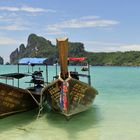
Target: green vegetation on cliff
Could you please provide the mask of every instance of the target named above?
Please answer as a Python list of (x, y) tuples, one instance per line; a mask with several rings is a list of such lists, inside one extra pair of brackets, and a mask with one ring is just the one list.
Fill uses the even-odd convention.
[[(10, 63), (12, 64), (16, 64), (18, 59), (25, 57), (45, 57), (52, 60), (54, 63), (56, 60), (57, 57), (58, 59), (58, 51), (56, 46), (51, 43), (51, 41), (45, 39), (45, 38), (38, 36), (34, 34), (30, 34), (32, 35), (29, 35), (28, 40), (26, 47), (24, 46), (26, 45), (22, 44), (19, 46), (19, 50), (18, 48), (10, 54)], [(84, 49), (84, 45), (81, 43), (69, 43), (69, 56), (77, 56), (78, 53), (78, 56), (84, 56), (85, 51)]]
[[(97, 53), (93, 52), (89, 52), (85, 51), (84, 44), (79, 42), (69, 42), (69, 57), (87, 57), (88, 60), (91, 65), (97, 65), (101, 66), (105, 65), (118, 66), (140, 66), (140, 52), (138, 51), (120, 52), (113, 52), (107, 53), (103, 52)], [(22, 44), (18, 47), (20, 48), (12, 52), (10, 56), (10, 60), (11, 64), (16, 64), (18, 59), (25, 57), (45, 57), (51, 59), (54, 63), (57, 57), (58, 59), (58, 51), (56, 46), (51, 43), (52, 42), (42, 37), (38, 36), (34, 34), (30, 34), (32, 35), (29, 35), (27, 45)], [(78, 62), (74, 62), (73, 64), (78, 64)]]
[(140, 51), (129, 51), (127, 52), (117, 52), (103, 53), (105, 52), (97, 53), (88, 53), (88, 57), (90, 64), (95, 65), (99, 65), (103, 66), (101, 65), (116, 66), (140, 66)]
[(19, 49), (17, 49), (10, 54), (10, 63), (12, 64), (16, 64), (18, 59), (25, 57), (45, 57), (49, 58), (52, 57), (54, 58), (55, 56), (51, 54), (57, 54), (55, 53), (56, 51), (54, 44), (53, 46), (52, 43), (50, 41), (45, 39), (45, 38), (37, 36), (38, 35), (32, 34), (30, 35), (29, 35), (27, 44), (26, 48), (24, 44), (21, 44), (19, 47)]

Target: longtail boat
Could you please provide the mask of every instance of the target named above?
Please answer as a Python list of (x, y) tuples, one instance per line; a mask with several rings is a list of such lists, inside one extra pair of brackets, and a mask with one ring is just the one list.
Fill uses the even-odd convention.
[[(8, 80), (12, 80), (16, 79), (18, 80), (18, 84), (17, 88), (15, 85), (8, 85), (10, 84), (0, 82), (0, 118), (2, 118), (9, 115), (21, 112), (26, 111), (39, 107), (40, 110), (42, 108), (42, 104), (44, 97), (41, 91), (44, 86), (44, 79), (42, 75), (42, 71), (41, 70), (35, 71), (32, 73), (20, 73), (19, 70), (19, 65), (22, 64), (24, 65), (29, 64), (33, 66), (36, 65), (42, 65), (45, 59), (40, 58), (24, 58), (20, 60), (18, 64), (18, 72), (16, 73), (1, 74), (0, 77), (0, 78)], [(19, 79), (20, 79), (26, 76), (30, 76), (32, 77), (31, 81), (27, 82), (28, 83), (33, 83), (33, 86), (26, 88), (28, 89), (20, 88), (19, 85)]]
[[(90, 86), (90, 75), (78, 74), (79, 73), (75, 71), (73, 72), (69, 72), (68, 69), (68, 39), (57, 39), (57, 46), (59, 50), (59, 54), (60, 70), (60, 74), (57, 76), (55, 76), (56, 79), (51, 83), (49, 84), (42, 90), (43, 94), (47, 95), (46, 98), (48, 99), (46, 99), (48, 103), (50, 108), (54, 111), (58, 112), (62, 114), (68, 118), (68, 119), (73, 115), (86, 110), (90, 107), (92, 106), (94, 98), (98, 94), (97, 90)], [(88, 78), (89, 82), (88, 84), (79, 80), (80, 75)]]

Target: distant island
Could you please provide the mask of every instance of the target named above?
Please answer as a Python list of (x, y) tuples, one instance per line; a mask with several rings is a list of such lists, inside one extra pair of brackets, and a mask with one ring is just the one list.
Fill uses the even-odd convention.
[(0, 65), (3, 65), (4, 61), (4, 60), (1, 56), (0, 58)]
[[(80, 42), (69, 42), (69, 57), (86, 57), (89, 63), (94, 66), (140, 66), (140, 51), (136, 51), (120, 52), (100, 52), (98, 53), (85, 51), (84, 44)], [(28, 38), (27, 45), (22, 44), (15, 50), (10, 54), (10, 64), (16, 64), (18, 59), (25, 57), (45, 57), (49, 59), (54, 63), (58, 57), (58, 51), (56, 46), (51, 43), (52, 42), (48, 40), (43, 37), (38, 36), (35, 34), (30, 34)], [(74, 62), (73, 64), (78, 66), (78, 62)]]

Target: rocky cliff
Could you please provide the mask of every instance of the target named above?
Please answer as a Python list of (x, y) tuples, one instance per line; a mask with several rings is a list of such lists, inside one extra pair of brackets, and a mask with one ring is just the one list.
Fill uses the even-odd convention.
[[(52, 42), (42, 37), (38, 36), (35, 34), (30, 34), (28, 38), (27, 44), (26, 46), (23, 44), (20, 45), (19, 48), (18, 48), (10, 54), (10, 63), (12, 64), (16, 64), (18, 59), (25, 57), (45, 57), (50, 59), (54, 62), (58, 56), (58, 51), (56, 46), (51, 43)], [(74, 56), (78, 54), (79, 56), (83, 56), (83, 53), (85, 53), (84, 46), (82, 43), (69, 43), (69, 54), (70, 56)]]
[(4, 61), (2, 57), (0, 57), (0, 65), (4, 64)]

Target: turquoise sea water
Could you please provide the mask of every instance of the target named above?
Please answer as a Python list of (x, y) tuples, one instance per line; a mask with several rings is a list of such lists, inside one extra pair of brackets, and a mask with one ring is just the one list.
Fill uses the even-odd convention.
[[(79, 114), (73, 117), (70, 121), (66, 121), (62, 115), (57, 114), (48, 112), (38, 119), (36, 119), (37, 110), (27, 112), (11, 116), (0, 120), (0, 140), (62, 140), (140, 140), (140, 78), (140, 67), (91, 67), (92, 85), (99, 91), (99, 95), (97, 96), (93, 105), (89, 110)], [(0, 74), (17, 71), (16, 66), (0, 66)], [(49, 66), (49, 81), (52, 81), (52, 76), (55, 72), (55, 67)], [(20, 84), (20, 85), (24, 87), (29, 86), (24, 83), (25, 79), (23, 79)], [(21, 71), (27, 70), (27, 67), (22, 67)], [(80, 66), (76, 69), (80, 71)], [(74, 69), (74, 67), (70, 67), (70, 69)]]

